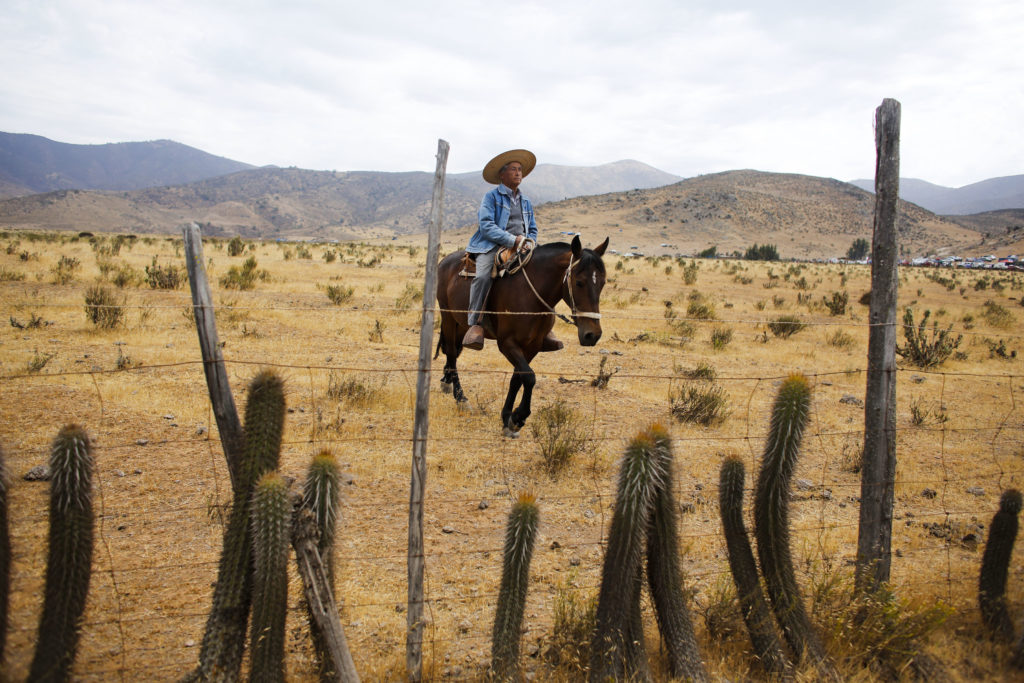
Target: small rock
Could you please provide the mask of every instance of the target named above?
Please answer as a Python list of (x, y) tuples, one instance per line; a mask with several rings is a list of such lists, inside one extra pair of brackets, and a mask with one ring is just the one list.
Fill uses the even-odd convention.
[(136, 475), (140, 475), (144, 472), (140, 469), (137, 468), (133, 470), (133, 473)]
[(483, 510), (488, 509), (490, 504), (488, 500), (484, 499), (482, 499), (479, 503), (478, 505), (478, 509)]
[(624, 352), (616, 350), (611, 352), (613, 355), (622, 356)]
[(839, 403), (854, 405), (860, 407), (864, 406), (863, 400), (849, 394), (847, 394), (840, 398)]
[(449, 526), (445, 525), (447, 526), (442, 527), (442, 532), (446, 534), (450, 534), (454, 533), (455, 529), (453, 527)]
[(701, 483), (697, 483), (695, 486), (695, 490), (700, 491), (701, 491), (704, 489), (704, 485)]
[(341, 474), (341, 481), (346, 485), (351, 486), (355, 484), (354, 476), (350, 474)]
[(561, 548), (561, 546), (558, 541), (552, 541), (552, 542), (549, 547), (553, 550), (556, 550)]
[(468, 633), (472, 627), (472, 623), (467, 619), (463, 619), (458, 625), (458, 629), (460, 633)]
[(821, 495), (824, 500), (831, 500), (833, 496), (832, 491), (828, 489), (824, 489), (826, 490), (823, 490)]
[(206, 433), (207, 433), (207, 428), (201, 425), (196, 428), (195, 433), (197, 435), (202, 435)]
[(933, 499), (937, 497), (937, 492), (933, 489), (927, 488), (922, 491), (921, 495), (926, 498)]
[(26, 481), (49, 481), (51, 477), (51, 472), (49, 466), (45, 465), (39, 465), (32, 468), (24, 475), (23, 479)]
[(804, 491), (812, 489), (815, 485), (811, 481), (806, 479), (798, 478), (796, 481), (796, 485), (798, 489)]
[(977, 496), (984, 496), (985, 492), (984, 488), (979, 486), (974, 486), (966, 489), (967, 493)]
[(196, 641), (191, 639), (185, 641), (184, 645), (189, 648), (193, 647), (196, 645)]
[(925, 377), (920, 375), (912, 375), (910, 379), (911, 379), (912, 382), (920, 384), (921, 383), (925, 382)]
[(691, 514), (695, 512), (696, 508), (694, 502), (684, 502), (680, 504), (680, 509), (683, 514)]
[(395, 611), (398, 613), (404, 613), (406, 610), (406, 606), (403, 604), (396, 604), (395, 607)]
[(581, 559), (577, 556), (575, 555), (571, 557), (569, 561), (569, 565), (575, 567), (580, 565), (581, 563)]
[(585, 510), (583, 514), (585, 518), (590, 519), (594, 517), (594, 513), (592, 510), (588, 509), (586, 510)]
[(148, 444), (149, 440), (145, 438), (140, 438), (135, 441), (136, 445), (138, 445), (143, 446)]
[(114, 476), (120, 477), (122, 478), (126, 476), (126, 473), (122, 470), (115, 470), (114, 474), (116, 475)]
[(172, 414), (165, 414), (163, 417), (163, 419), (168, 420), (174, 420), (175, 418), (176, 417)]

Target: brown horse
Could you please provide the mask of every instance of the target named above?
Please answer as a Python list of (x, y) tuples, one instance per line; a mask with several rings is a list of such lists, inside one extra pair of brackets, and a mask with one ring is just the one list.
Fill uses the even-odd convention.
[[(577, 235), (570, 244), (554, 243), (537, 246), (528, 262), (519, 272), (493, 281), (481, 321), (486, 338), (497, 340), (498, 349), (515, 368), (501, 414), (505, 436), (516, 437), (529, 415), (535, 375), (529, 364), (539, 351), (554, 350), (542, 348), (545, 338), (553, 327), (556, 315), (577, 326), (581, 346), (594, 346), (601, 337), (599, 297), (607, 279), (602, 257), (608, 245), (608, 239), (593, 249), (584, 249)], [(452, 392), (457, 402), (467, 401), (461, 386), (456, 366), (467, 324), (470, 278), (459, 276), (464, 252), (458, 251), (445, 257), (439, 265), (437, 298), (441, 313), (441, 331), (437, 349), (444, 352), (446, 361), (441, 381), (443, 390)], [(571, 308), (571, 320), (554, 311), (554, 307), (561, 299)], [(524, 391), (519, 407), (513, 407), (520, 388)]]

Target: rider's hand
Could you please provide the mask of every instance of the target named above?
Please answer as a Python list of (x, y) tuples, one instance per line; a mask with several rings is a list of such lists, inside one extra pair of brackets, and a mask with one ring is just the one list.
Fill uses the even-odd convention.
[(527, 239), (524, 243), (524, 249), (528, 251), (532, 250), (536, 245), (536, 243), (532, 240)]
[(516, 252), (520, 251), (524, 241), (524, 237), (522, 235), (518, 235), (515, 239), (514, 249)]

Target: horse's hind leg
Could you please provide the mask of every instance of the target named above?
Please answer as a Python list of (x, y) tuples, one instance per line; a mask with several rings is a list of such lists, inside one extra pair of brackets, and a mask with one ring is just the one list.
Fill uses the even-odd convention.
[(456, 336), (456, 324), (447, 324), (443, 321), (440, 339), (441, 348), (446, 358), (443, 374), (441, 380), (442, 392), (451, 393), (459, 404), (467, 401), (460, 382), (457, 370), (457, 359), (461, 349), (460, 339)]

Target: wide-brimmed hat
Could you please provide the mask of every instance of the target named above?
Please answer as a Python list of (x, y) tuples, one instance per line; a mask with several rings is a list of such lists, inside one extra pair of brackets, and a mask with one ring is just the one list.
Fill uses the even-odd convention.
[(514, 161), (520, 162), (522, 166), (522, 176), (525, 178), (534, 168), (536, 164), (536, 156), (531, 152), (524, 149), (515, 149), (501, 153), (488, 162), (484, 168), (482, 174), (485, 181), (492, 184), (500, 184), (500, 171), (505, 165)]

